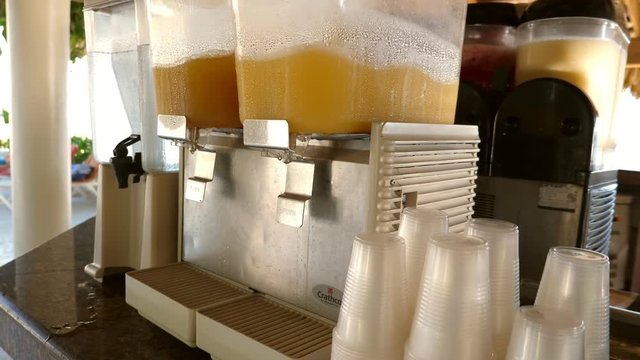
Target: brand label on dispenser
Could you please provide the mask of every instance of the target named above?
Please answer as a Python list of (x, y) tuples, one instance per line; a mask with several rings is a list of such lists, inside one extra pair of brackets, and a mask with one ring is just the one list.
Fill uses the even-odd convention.
[(315, 298), (325, 304), (337, 307), (341, 306), (343, 296), (343, 292), (336, 288), (331, 286), (325, 285), (316, 285), (313, 289), (313, 294)]
[(563, 210), (569, 210), (574, 211), (577, 207), (579, 199), (579, 188), (573, 185), (555, 184), (544, 184), (540, 186), (539, 191), (538, 206), (548, 208)]

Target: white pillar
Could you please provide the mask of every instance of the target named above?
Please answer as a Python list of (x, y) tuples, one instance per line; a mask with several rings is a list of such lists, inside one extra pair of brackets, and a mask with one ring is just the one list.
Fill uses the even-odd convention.
[(7, 0), (7, 17), (12, 95), (10, 118), (12, 125), (11, 152), (14, 254), (18, 257), (71, 227), (70, 155), (70, 141), (67, 130), (66, 107), (66, 83), (69, 45), (70, 0)]

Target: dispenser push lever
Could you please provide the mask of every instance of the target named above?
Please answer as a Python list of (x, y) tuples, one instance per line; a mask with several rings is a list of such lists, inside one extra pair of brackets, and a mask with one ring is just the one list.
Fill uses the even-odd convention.
[(315, 168), (315, 164), (312, 162), (293, 161), (287, 165), (287, 172), (285, 192), (278, 196), (277, 209), (277, 222), (284, 225), (299, 228), (303, 226), (307, 201), (312, 197)]
[(206, 186), (207, 183), (213, 181), (216, 158), (216, 152), (201, 149), (195, 151), (196, 160), (195, 163), (194, 176), (188, 178), (185, 187), (185, 198), (192, 201), (200, 202), (204, 201)]

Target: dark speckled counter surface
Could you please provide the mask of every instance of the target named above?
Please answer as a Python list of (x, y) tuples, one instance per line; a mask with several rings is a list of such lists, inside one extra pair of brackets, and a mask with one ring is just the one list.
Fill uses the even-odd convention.
[[(84, 266), (93, 260), (94, 223), (92, 219), (53, 239), (38, 248), (0, 268), (0, 346), (16, 360), (27, 359), (137, 359), (211, 359), (208, 354), (198, 349), (190, 348), (140, 316), (136, 310), (126, 304), (124, 290), (124, 275), (109, 276), (100, 284), (84, 273)], [(640, 359), (640, 316), (613, 311), (611, 329), (612, 336), (611, 359)]]
[(138, 315), (137, 311), (126, 304), (124, 294), (124, 275), (107, 277), (102, 284), (84, 274), (83, 267), (93, 259), (94, 220), (92, 219), (53, 239), (38, 248), (0, 268), (0, 346), (16, 360), (30, 359), (211, 359), (208, 354), (198, 349), (190, 348)]

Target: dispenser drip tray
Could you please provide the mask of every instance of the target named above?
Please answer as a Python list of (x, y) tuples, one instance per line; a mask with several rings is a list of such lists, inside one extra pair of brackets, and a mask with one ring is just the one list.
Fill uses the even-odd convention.
[(214, 359), (227, 360), (249, 360), (253, 359), (272, 360), (299, 359), (309, 360), (330, 359), (332, 331), (334, 324), (265, 296), (255, 295), (249, 297), (199, 310), (196, 317), (197, 346), (210, 353)]
[(177, 263), (161, 267), (129, 272), (126, 277), (126, 302), (138, 310), (141, 315), (190, 346), (195, 347), (196, 333), (196, 310), (250, 296), (251, 292), (248, 288), (244, 288), (206, 272), (186, 263)]

